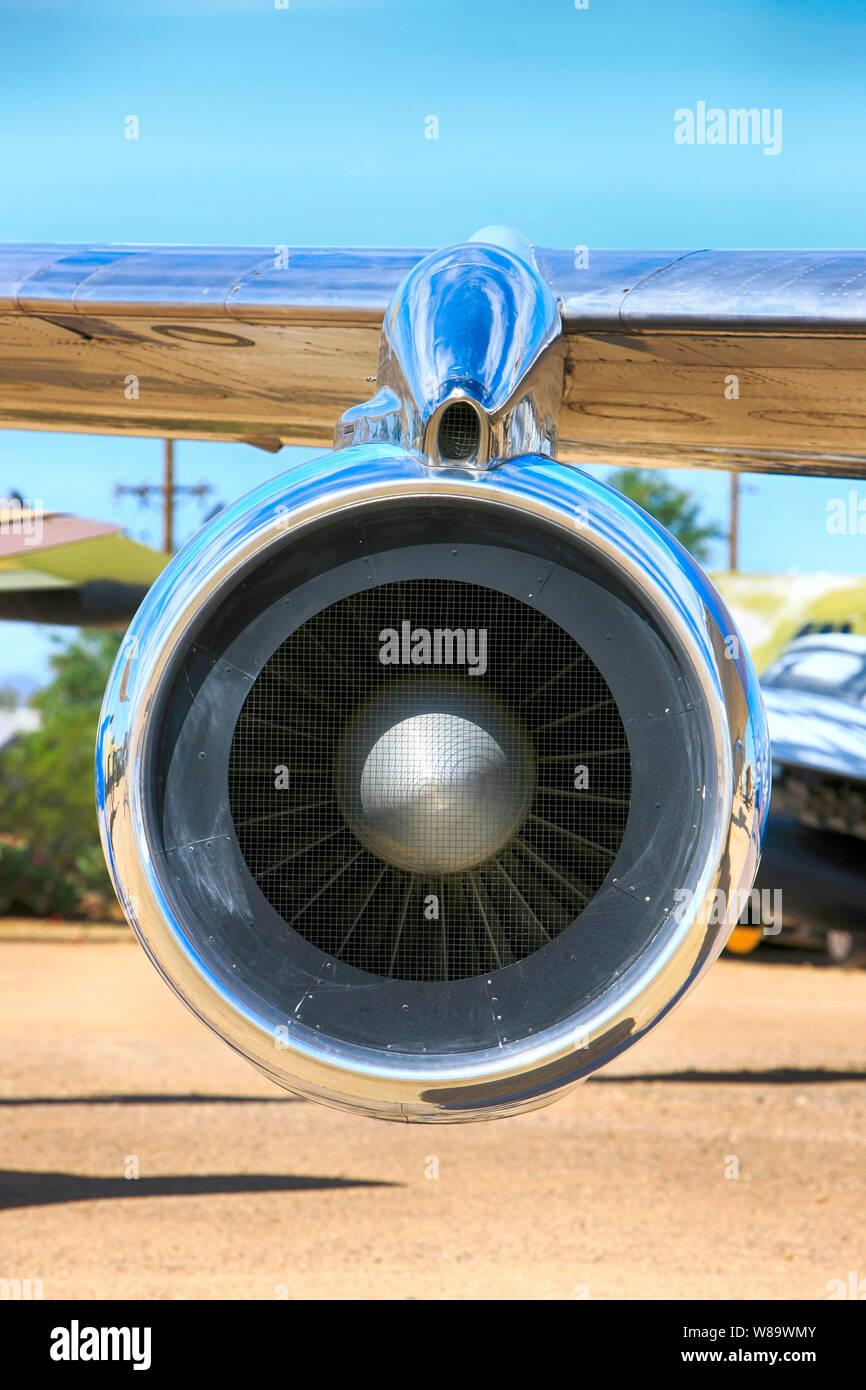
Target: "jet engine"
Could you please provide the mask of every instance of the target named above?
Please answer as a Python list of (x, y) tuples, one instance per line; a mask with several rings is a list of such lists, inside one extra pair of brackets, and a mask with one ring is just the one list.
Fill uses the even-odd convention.
[[(120, 902), (152, 961), (195, 1015), (273, 1080), (304, 1096), (384, 1119), (453, 1121), (506, 1115), (545, 1103), (628, 1048), (672, 1008), (720, 952), (732, 923), (716, 910), (720, 893), (735, 900), (753, 884), (769, 797), (768, 739), (755, 676), (728, 611), (696, 563), (662, 527), (611, 487), (555, 460), (548, 371), (556, 339), (546, 307), (526, 360), (505, 378), (488, 345), (436, 366), (430, 391), (406, 354), (425, 362), (423, 324), (400, 346), (400, 313), (390, 314), (377, 395), (340, 422), (336, 452), (291, 469), (227, 508), (190, 541), (158, 579), (128, 631), (107, 689), (97, 746), (97, 795), (104, 846)], [(460, 323), (475, 322), (498, 284), (497, 322), (524, 311), (530, 258), (483, 240), (461, 251)], [(410, 322), (423, 301), (428, 344), (443, 342), (430, 285), (448, 313), (451, 262), (433, 261), (399, 298)]]

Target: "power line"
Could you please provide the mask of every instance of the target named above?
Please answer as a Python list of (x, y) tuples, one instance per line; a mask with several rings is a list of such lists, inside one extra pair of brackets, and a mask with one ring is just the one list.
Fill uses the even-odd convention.
[(212, 485), (204, 483), (193, 485), (180, 485), (175, 482), (174, 471), (174, 439), (164, 439), (163, 444), (163, 479), (161, 484), (115, 484), (114, 493), (115, 498), (126, 496), (137, 496), (142, 503), (147, 503), (153, 496), (161, 498), (163, 521), (163, 550), (169, 554), (174, 552), (174, 513), (176, 500), (181, 496), (203, 499), (213, 491)]
[(738, 567), (739, 527), (740, 481), (739, 472), (733, 471), (729, 474), (730, 482), (729, 507), (729, 527), (728, 536), (729, 550), (728, 567), (730, 571), (736, 571)]

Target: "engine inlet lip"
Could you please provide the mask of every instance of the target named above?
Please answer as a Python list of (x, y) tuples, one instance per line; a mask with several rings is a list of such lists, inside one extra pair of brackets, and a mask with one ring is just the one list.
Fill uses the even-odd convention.
[[(735, 788), (732, 748), (744, 730), (731, 726), (722, 701), (724, 630), (735, 631), (723, 606), (695, 564), (642, 513), (590, 479), (577, 480), (572, 470), (534, 455), (477, 479), (432, 474), (416, 456), (389, 446), (358, 446), (301, 468), (254, 491), (195, 537), (172, 563), (170, 580), (158, 581), (134, 621), (108, 687), (99, 729), (97, 779), (101, 833), (118, 895), (149, 956), (198, 1016), (268, 1074), (280, 1079), (271, 1030), (223, 986), (189, 942), (162, 889), (153, 864), (154, 845), (144, 775), (154, 723), (147, 717), (188, 637), (225, 592), (276, 548), (320, 518), (399, 496), (435, 499), (444, 495), (528, 515), (574, 540), (575, 510), (583, 497), (581, 540), (614, 572), (638, 588), (698, 682), (719, 753), (719, 808), (693, 898), (701, 905), (704, 891), (725, 878), (736, 887), (754, 867), (769, 788), (764, 788), (733, 838), (728, 816)], [(343, 1049), (301, 1029), (293, 1039), (296, 1090), (373, 1114), (412, 1117), (460, 1118), (457, 1102), (437, 1103), (438, 1091), (495, 1086), (499, 1094), (484, 1101), (485, 1113), (507, 1113), (544, 1100), (537, 1069), (555, 1072), (554, 1088), (588, 1073), (647, 1030), (700, 975), (724, 944), (725, 927), (711, 925), (698, 905), (600, 999), (593, 1011), (521, 1044), (463, 1056), (431, 1058), (429, 1064), (369, 1049)], [(758, 766), (767, 762), (759, 694), (747, 657), (737, 667)], [(657, 980), (662, 968), (671, 981), (661, 990)]]

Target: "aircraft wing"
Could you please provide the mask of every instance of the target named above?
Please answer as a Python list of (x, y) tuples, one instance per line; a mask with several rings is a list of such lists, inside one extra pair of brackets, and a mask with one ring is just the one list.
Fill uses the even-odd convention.
[(340, 413), (370, 395), (368, 379), (376, 374), (378, 334), (390, 295), (423, 251), (334, 251), (269, 249), (69, 245), (48, 247), (10, 246), (0, 249), (0, 423), (4, 427), (244, 441), (277, 451), (285, 443), (329, 448)]
[(121, 527), (79, 518), (62, 513), (44, 513), (8, 507), (0, 509), (0, 619), (94, 626), (125, 626), (169, 557), (124, 537)]
[[(339, 415), (371, 394), (382, 321), (395, 288), (426, 253), (420, 249), (231, 248), (117, 245), (9, 245), (0, 249), (0, 427), (246, 441), (274, 451), (284, 444), (330, 447)], [(565, 378), (558, 456), (565, 461), (673, 465), (847, 476), (866, 474), (866, 251), (596, 251), (535, 248), (535, 260), (559, 304), (565, 342)]]

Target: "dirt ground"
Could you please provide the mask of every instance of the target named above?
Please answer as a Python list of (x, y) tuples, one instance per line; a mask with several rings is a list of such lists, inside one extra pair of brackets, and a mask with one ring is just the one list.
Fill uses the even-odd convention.
[(60, 931), (47, 943), (8, 931), (0, 943), (0, 1110), (0, 1278), (41, 1279), (45, 1298), (107, 1298), (659, 1298), (824, 1299), (831, 1280), (866, 1279), (866, 974), (792, 961), (780, 949), (742, 960), (722, 960), (674, 1016), (604, 1073), (547, 1109), (506, 1121), (460, 1126), (406, 1126), (363, 1120), (294, 1099), (273, 1087), (196, 1022), (163, 985), (138, 946), (117, 929), (82, 944), (78, 930)]

